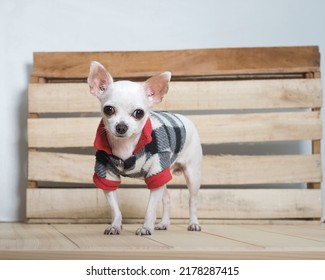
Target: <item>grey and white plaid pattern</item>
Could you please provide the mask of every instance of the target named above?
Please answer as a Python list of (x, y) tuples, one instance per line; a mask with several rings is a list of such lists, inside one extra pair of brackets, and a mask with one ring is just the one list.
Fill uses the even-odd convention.
[(113, 155), (108, 154), (103, 151), (96, 151), (96, 158), (95, 173), (100, 177), (105, 178), (108, 170), (119, 178), (122, 176), (137, 178), (148, 178), (157, 174), (168, 168), (172, 165), (183, 148), (186, 137), (186, 131), (184, 125), (178, 116), (175, 114), (167, 112), (152, 112), (150, 116), (152, 127), (152, 141), (141, 149), (140, 152), (132, 156), (124, 161)]

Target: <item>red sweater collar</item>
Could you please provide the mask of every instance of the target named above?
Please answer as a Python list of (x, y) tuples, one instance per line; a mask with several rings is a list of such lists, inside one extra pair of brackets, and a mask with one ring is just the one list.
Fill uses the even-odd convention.
[[(106, 152), (108, 154), (112, 154), (112, 150), (107, 140), (106, 133), (107, 133), (104, 126), (103, 120), (102, 119), (97, 129), (96, 136), (94, 142), (94, 146), (96, 150), (102, 150)], [(142, 133), (133, 154), (136, 154), (141, 151), (141, 150), (144, 146), (152, 141), (151, 132), (152, 134), (152, 125), (150, 119), (149, 117), (142, 131)]]

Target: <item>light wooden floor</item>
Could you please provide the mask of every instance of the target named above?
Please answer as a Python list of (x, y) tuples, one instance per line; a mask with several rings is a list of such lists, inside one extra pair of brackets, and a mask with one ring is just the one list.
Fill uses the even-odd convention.
[(0, 259), (325, 259), (325, 225), (316, 224), (294, 225), (203, 225), (201, 232), (186, 232), (186, 225), (172, 225), (168, 231), (155, 231), (153, 235), (144, 237), (135, 236), (134, 232), (138, 226), (133, 224), (124, 225), (122, 234), (118, 236), (103, 236), (104, 224), (35, 224), (13, 223), (0, 223)]

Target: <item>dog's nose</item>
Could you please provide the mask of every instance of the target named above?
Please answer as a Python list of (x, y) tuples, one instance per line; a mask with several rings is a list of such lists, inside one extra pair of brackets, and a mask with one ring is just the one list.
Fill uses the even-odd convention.
[(118, 134), (123, 135), (127, 132), (128, 128), (128, 126), (124, 123), (123, 122), (116, 125), (116, 130)]

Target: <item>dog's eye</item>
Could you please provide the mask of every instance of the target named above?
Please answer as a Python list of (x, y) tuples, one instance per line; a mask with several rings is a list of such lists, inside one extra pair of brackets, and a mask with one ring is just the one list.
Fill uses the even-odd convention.
[(115, 114), (115, 108), (111, 106), (105, 106), (103, 110), (106, 115), (109, 116), (113, 116), (111, 115)]
[(144, 111), (140, 109), (136, 109), (132, 114), (133, 117), (138, 120), (142, 119), (144, 116)]

